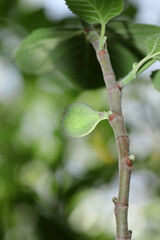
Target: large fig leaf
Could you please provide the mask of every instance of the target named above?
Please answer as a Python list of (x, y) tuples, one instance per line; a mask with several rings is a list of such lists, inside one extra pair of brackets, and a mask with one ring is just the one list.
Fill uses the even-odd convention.
[(45, 73), (53, 72), (57, 69), (62, 72), (66, 79), (72, 82), (79, 83), (79, 85), (85, 88), (95, 88), (103, 85), (102, 73), (101, 72), (100, 67), (96, 58), (94, 50), (90, 44), (86, 40), (84, 35), (80, 29), (74, 30), (69, 29), (63, 30), (58, 30), (54, 28), (50, 29), (42, 29), (36, 30), (27, 37), (25, 38), (17, 51), (15, 55), (15, 59), (19, 67), (25, 72), (34, 75), (41, 75)]
[(64, 51), (59, 48), (58, 47), (60, 43), (74, 36), (75, 35), (77, 35), (77, 31), (71, 30), (60, 30), (52, 28), (49, 28), (45, 29), (40, 29), (36, 30), (30, 34), (27, 38), (25, 38), (17, 51), (15, 57), (16, 61), (20, 68), (29, 73), (36, 74), (41, 74), (45, 72), (47, 72), (54, 69), (55, 65), (54, 64), (54, 51), (58, 48), (59, 52)]

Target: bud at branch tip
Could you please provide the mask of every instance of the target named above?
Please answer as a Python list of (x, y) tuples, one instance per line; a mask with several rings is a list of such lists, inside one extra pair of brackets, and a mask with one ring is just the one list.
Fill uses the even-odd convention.
[(129, 156), (129, 159), (133, 161), (135, 160), (135, 156), (133, 154)]

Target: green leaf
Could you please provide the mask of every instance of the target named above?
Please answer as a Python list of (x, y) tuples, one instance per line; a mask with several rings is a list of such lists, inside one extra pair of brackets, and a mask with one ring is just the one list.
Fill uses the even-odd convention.
[(151, 76), (152, 84), (154, 85), (155, 89), (159, 91), (160, 93), (160, 70), (156, 70), (158, 71), (154, 71)]
[(66, 0), (66, 4), (68, 5), (69, 9), (79, 17), (85, 21), (89, 23), (100, 23), (104, 25), (105, 24), (111, 19), (120, 14), (123, 10), (123, 1), (121, 0)]
[[(80, 30), (76, 29), (57, 30), (57, 28), (49, 28), (33, 31), (22, 43), (16, 54), (16, 62), (22, 70), (30, 74), (39, 75), (46, 73), (53, 72), (57, 69), (63, 74), (66, 80), (78, 84), (86, 89), (91, 89), (104, 86), (103, 78), (99, 64), (95, 56), (95, 52), (92, 46), (87, 42), (83, 33), (79, 34)], [(110, 53), (112, 65), (118, 79), (124, 77), (129, 72), (132, 67), (133, 62), (138, 62), (146, 55), (146, 48), (144, 42), (147, 36), (160, 32), (160, 27), (151, 25), (135, 24), (124, 21), (111, 21), (106, 28), (106, 34), (108, 38), (108, 49)], [(49, 50), (47, 46), (49, 40), (51, 43), (55, 41), (57, 45)], [(71, 35), (75, 33), (75, 36)]]
[(144, 43), (146, 38), (150, 36), (151, 35), (158, 34), (156, 33), (160, 32), (160, 27), (152, 25), (143, 24), (131, 23), (127, 21), (113, 21), (109, 23), (106, 29), (108, 40), (111, 40), (111, 42), (115, 39), (117, 43), (118, 41), (123, 45), (129, 50), (134, 53), (134, 55), (138, 56), (138, 57), (142, 58), (142, 56), (146, 55), (146, 47)]
[(156, 59), (160, 58), (160, 33), (158, 33), (153, 35), (152, 35), (146, 38), (146, 41), (145, 41), (147, 49), (148, 49), (148, 57), (151, 58), (156, 58)]
[[(76, 31), (71, 29), (59, 30), (56, 28), (49, 28), (47, 29), (40, 29), (36, 30), (32, 33), (26, 38), (25, 38), (17, 51), (15, 55), (15, 59), (19, 67), (26, 72), (34, 74), (40, 74), (51, 71), (55, 68), (54, 61), (54, 52), (61, 43), (61, 42), (65, 42), (68, 39), (78, 34), (79, 30)], [(60, 49), (58, 49), (59, 51), (60, 53)]]
[[(124, 77), (132, 68), (132, 66), (134, 62), (138, 62), (146, 56), (146, 47), (144, 43), (146, 38), (151, 35), (155, 34), (160, 31), (160, 27), (152, 25), (131, 23), (126, 21), (113, 21), (108, 24), (108, 25), (106, 29), (107, 41), (108, 51), (109, 49), (112, 64), (114, 70), (117, 77), (117, 79)], [(116, 67), (119, 66), (119, 68)]]
[(64, 131), (70, 136), (75, 137), (81, 137), (86, 135), (90, 133), (96, 126), (101, 120), (108, 119), (108, 116), (113, 113), (109, 112), (100, 112), (96, 111), (92, 108), (86, 104), (82, 103), (74, 103), (68, 107), (65, 111), (63, 115), (62, 123)]
[[(63, 30), (58, 30), (54, 28), (44, 29), (37, 30), (32, 33), (26, 38), (24, 40), (17, 51), (15, 57), (15, 59), (18, 65), (23, 71), (33, 75), (40, 75), (55, 71), (56, 70), (60, 71), (66, 80), (71, 82), (77, 85), (78, 82), (81, 87), (88, 89), (96, 88), (104, 85), (101, 70), (98, 62), (95, 56), (95, 52), (92, 46), (86, 40), (85, 36), (82, 32), (82, 30), (77, 29), (73, 30), (69, 29)], [(50, 47), (50, 51), (48, 48), (48, 43), (52, 44), (56, 44)]]
[(131, 81), (131, 76), (133, 80), (134, 76), (135, 77), (138, 71), (140, 72), (144, 69), (145, 71), (150, 65), (150, 64), (154, 63), (154, 60), (156, 60), (160, 59), (160, 34), (158, 33), (156, 33), (156, 34), (148, 36), (145, 40), (146, 46), (148, 50), (148, 52), (147, 56), (143, 58), (140, 62), (133, 65), (133, 67), (132, 71), (128, 74), (128, 78), (127, 75), (122, 81), (123, 84), (125, 85), (129, 82)]

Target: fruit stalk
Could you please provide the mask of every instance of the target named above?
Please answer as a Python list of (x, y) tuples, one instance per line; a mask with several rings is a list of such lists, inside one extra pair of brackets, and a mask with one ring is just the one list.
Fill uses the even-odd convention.
[(133, 166), (132, 161), (130, 158), (129, 149), (130, 143), (126, 128), (122, 111), (122, 106), (121, 102), (122, 98), (122, 89), (120, 85), (116, 82), (115, 75), (112, 68), (108, 51), (106, 45), (103, 46), (103, 49), (99, 49), (99, 42), (100, 38), (98, 34), (94, 29), (89, 27), (90, 28), (85, 28), (85, 32), (86, 32), (89, 40), (96, 52), (97, 58), (100, 64), (103, 73), (104, 81), (106, 85), (108, 94), (110, 109), (113, 113), (109, 118), (110, 124), (114, 132), (116, 142), (118, 151), (119, 163), (119, 189), (118, 198), (113, 198), (114, 205), (114, 209), (116, 221), (116, 240), (122, 240), (126, 239), (131, 240), (131, 231), (128, 230), (128, 209), (130, 182), (131, 173)]

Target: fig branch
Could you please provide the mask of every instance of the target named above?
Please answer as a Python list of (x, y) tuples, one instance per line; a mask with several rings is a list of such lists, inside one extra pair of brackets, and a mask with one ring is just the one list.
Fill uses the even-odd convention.
[(115, 75), (112, 68), (109, 55), (106, 44), (103, 45), (103, 49), (99, 49), (99, 44), (100, 38), (97, 32), (92, 28), (88, 25), (89, 27), (84, 29), (87, 34), (88, 38), (90, 42), (94, 48), (103, 73), (104, 81), (106, 85), (108, 94), (110, 109), (113, 113), (113, 114), (109, 116), (109, 121), (114, 133), (118, 151), (119, 161), (119, 191), (117, 199), (114, 196), (113, 200), (115, 207), (114, 209), (116, 221), (116, 240), (121, 240), (126, 239), (131, 240), (131, 232), (128, 228), (128, 211), (129, 199), (130, 179), (133, 166), (132, 160), (134, 159), (133, 155), (130, 156), (129, 150), (130, 144), (129, 138), (127, 133), (124, 119), (122, 111), (122, 102), (121, 104), (122, 96), (122, 89), (120, 85), (116, 81)]

